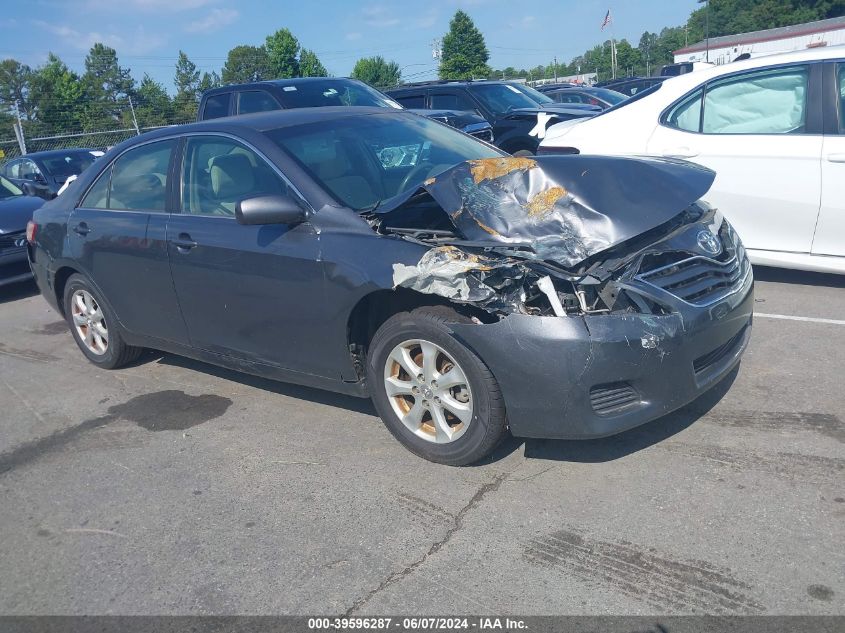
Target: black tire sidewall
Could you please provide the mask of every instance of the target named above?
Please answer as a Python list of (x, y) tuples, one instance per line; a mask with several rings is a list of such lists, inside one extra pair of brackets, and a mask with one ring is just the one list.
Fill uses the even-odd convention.
[[(96, 365), (106, 368), (111, 368), (117, 365), (123, 349), (123, 344), (118, 332), (114, 314), (109, 306), (102, 298), (100, 294), (82, 275), (74, 274), (69, 278), (64, 290), (64, 306), (66, 319), (70, 327), (73, 338), (80, 349), (89, 361)], [(90, 351), (81, 339), (73, 322), (71, 299), (74, 293), (81, 288), (93, 296), (103, 314), (109, 336), (108, 346), (105, 354), (97, 355)]]
[[(391, 318), (381, 327), (373, 338), (367, 360), (367, 379), (371, 397), (378, 413), (392, 434), (412, 452), (428, 460), (447, 464), (462, 465), (481, 458), (488, 451), (482, 447), (490, 444), (490, 433), (501, 434), (496, 420), (492, 420), (493, 409), (490, 394), (490, 385), (482, 372), (483, 363), (472, 351), (454, 337), (447, 326), (435, 320), (408, 313), (404, 313)], [(473, 407), (473, 417), (468, 429), (459, 439), (447, 444), (438, 444), (424, 440), (406, 428), (393, 410), (384, 387), (383, 372), (388, 355), (399, 343), (416, 338), (424, 339), (436, 344), (448, 353), (460, 366), (468, 380), (472, 395)]]

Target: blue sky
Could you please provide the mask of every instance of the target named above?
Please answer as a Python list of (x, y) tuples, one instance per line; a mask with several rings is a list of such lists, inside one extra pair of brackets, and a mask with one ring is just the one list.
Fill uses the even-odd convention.
[(549, 62), (556, 54), (560, 61), (567, 60), (608, 37), (598, 28), (608, 8), (612, 11), (614, 36), (628, 38), (635, 46), (642, 32), (683, 23), (696, 5), (696, 0), (554, 0), (547, 2), (518, 2), (511, 0), (302, 0), (295, 2), (288, 0), (25, 0), (5, 3), (0, 23), (0, 58), (13, 57), (34, 67), (43, 62), (51, 50), (72, 67), (81, 71), (87, 50), (97, 40), (116, 48), (122, 65), (130, 67), (138, 80), (147, 72), (172, 92), (173, 69), (178, 50), (183, 49), (202, 71), (220, 70), (229, 49), (238, 44), (261, 44), (268, 33), (286, 26), (297, 36), (302, 45), (315, 51), (331, 74), (348, 75), (358, 57), (380, 54), (399, 63), (407, 80), (435, 78), (437, 66), (431, 56), (431, 41), (447, 32), (449, 19), (458, 7), (467, 11), (485, 36), (493, 67), (531, 67)]

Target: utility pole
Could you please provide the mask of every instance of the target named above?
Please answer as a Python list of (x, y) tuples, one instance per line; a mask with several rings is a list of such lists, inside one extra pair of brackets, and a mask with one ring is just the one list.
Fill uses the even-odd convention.
[(18, 141), (22, 156), (27, 153), (25, 142), (24, 132), (23, 131), (20, 113), (19, 101), (15, 99), (15, 110), (17, 122), (15, 128), (16, 137)]
[(554, 60), (554, 80), (556, 84), (558, 80), (557, 73), (557, 59), (555, 55)]
[(130, 95), (128, 99), (135, 129), (136, 131), (136, 135), (140, 135), (140, 132), (133, 103)]

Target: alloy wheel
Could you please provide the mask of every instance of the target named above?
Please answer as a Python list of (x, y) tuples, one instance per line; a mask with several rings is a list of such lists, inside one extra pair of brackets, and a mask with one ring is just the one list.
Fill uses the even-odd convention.
[(392, 409), (407, 429), (419, 437), (431, 442), (444, 444), (456, 441), (467, 431), (473, 416), (473, 403), (471, 390), (465, 373), (455, 360), (441, 347), (429, 341), (418, 339), (403, 341), (393, 349), (387, 358), (384, 370), (384, 386)]
[(108, 349), (108, 330), (103, 313), (98, 303), (90, 293), (82, 289), (78, 289), (73, 294), (71, 300), (71, 309), (73, 324), (80, 339), (91, 353), (98, 355), (104, 355)]

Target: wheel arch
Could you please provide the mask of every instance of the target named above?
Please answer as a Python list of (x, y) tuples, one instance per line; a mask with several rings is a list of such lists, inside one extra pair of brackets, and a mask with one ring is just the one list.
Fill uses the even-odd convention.
[(54, 274), (53, 285), (53, 291), (56, 299), (56, 303), (62, 316), (66, 318), (64, 302), (64, 292), (68, 279), (74, 274), (79, 274), (88, 277), (80, 270), (70, 265), (64, 264), (57, 269)]
[(361, 297), (348, 314), (346, 331), (348, 347), (352, 356), (353, 364), (360, 379), (365, 376), (365, 361), (368, 349), (373, 336), (380, 326), (392, 316), (424, 306), (443, 306), (448, 307), (463, 315), (476, 319), (483, 324), (496, 321), (495, 317), (481, 309), (470, 305), (456, 303), (438, 295), (428, 294), (405, 288), (376, 290)]

